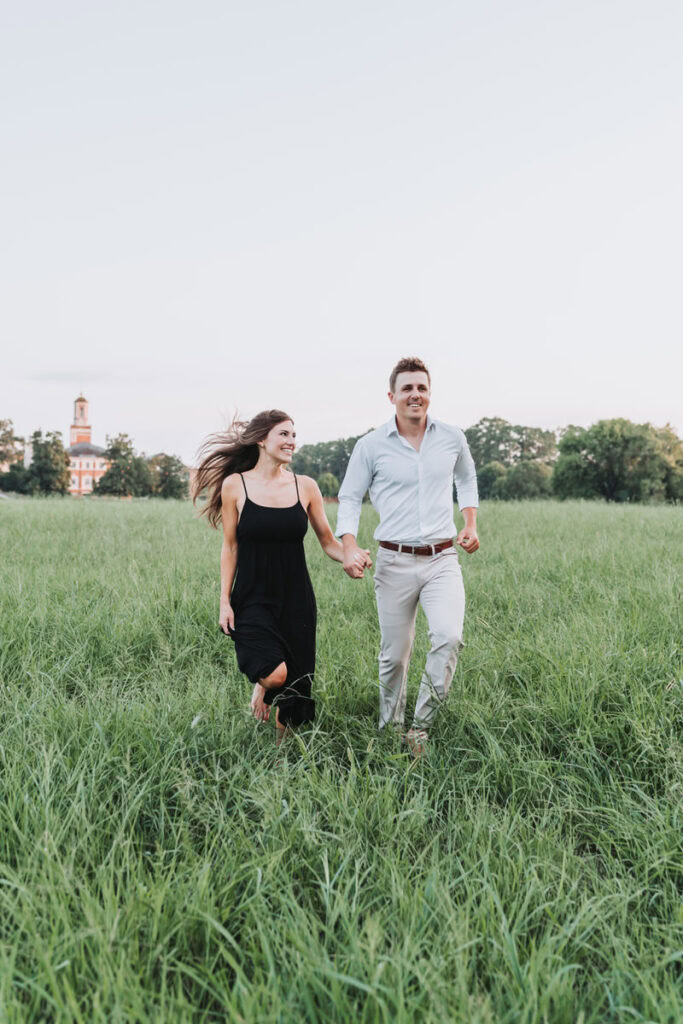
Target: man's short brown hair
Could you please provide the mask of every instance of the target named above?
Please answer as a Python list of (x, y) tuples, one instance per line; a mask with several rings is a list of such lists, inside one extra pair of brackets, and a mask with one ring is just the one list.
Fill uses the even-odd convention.
[(391, 372), (389, 384), (392, 395), (395, 391), (396, 380), (398, 375), (403, 372), (425, 372), (431, 387), (431, 380), (429, 371), (423, 361), (415, 357), (408, 357), (402, 359), (396, 364)]

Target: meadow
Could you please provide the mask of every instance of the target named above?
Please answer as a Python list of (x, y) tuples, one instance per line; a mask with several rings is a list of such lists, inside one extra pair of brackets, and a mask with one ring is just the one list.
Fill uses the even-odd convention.
[[(255, 724), (247, 712), (250, 688), (237, 669), (232, 644), (217, 628), (219, 538), (185, 502), (15, 499), (0, 503), (0, 1021), (114, 1022), (466, 1022), (470, 1024), (683, 1021), (683, 674), (680, 655), (680, 571), (683, 534), (680, 508), (578, 503), (488, 503), (480, 513), (482, 551), (460, 556), (468, 598), (464, 651), (424, 760), (413, 761), (395, 736), (376, 732), (378, 631), (371, 577), (354, 583), (322, 555), (310, 530), (306, 549), (319, 607), (317, 721), (276, 751), (272, 727)], [(408, 692), (413, 704), (426, 651), (425, 621), (420, 617)], [(374, 512), (364, 509), (362, 536), (373, 549)]]

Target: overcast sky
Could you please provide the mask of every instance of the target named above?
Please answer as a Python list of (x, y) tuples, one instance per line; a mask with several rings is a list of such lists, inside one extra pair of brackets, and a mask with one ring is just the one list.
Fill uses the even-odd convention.
[(434, 2), (209, 0), (112, 3), (26, 0), (4, 5), (0, 46), (1, 314), (0, 413), (25, 434), (37, 428), (68, 430), (74, 398), (82, 388), (89, 400), (94, 442), (126, 430), (141, 450), (177, 452), (188, 462), (205, 434), (222, 427), (237, 408), (244, 417), (276, 405), (295, 417), (301, 443), (355, 434), (388, 418), (387, 377), (392, 364), (403, 355), (419, 354), (433, 370), (433, 415), (465, 427), (488, 415), (548, 427), (617, 416), (683, 427), (681, 286), (683, 279), (683, 6), (678, 1)]

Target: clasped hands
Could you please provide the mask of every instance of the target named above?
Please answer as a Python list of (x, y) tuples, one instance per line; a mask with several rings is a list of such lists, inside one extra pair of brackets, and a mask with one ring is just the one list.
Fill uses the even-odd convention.
[(363, 578), (365, 568), (370, 568), (373, 563), (368, 549), (362, 549), (358, 546), (354, 546), (344, 552), (343, 568), (349, 577), (353, 579)]

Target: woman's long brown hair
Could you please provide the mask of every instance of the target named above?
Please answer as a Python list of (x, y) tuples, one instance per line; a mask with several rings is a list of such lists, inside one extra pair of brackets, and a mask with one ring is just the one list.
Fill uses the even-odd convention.
[(226, 432), (210, 435), (198, 450), (199, 464), (193, 485), (193, 504), (204, 489), (208, 489), (208, 500), (201, 512), (216, 529), (220, 525), (222, 504), (221, 494), (222, 484), (226, 477), (234, 473), (248, 471), (256, 465), (259, 455), (258, 442), (264, 440), (272, 428), (278, 424), (291, 419), (289, 415), (281, 410), (274, 409), (261, 412), (248, 421), (233, 420)]

